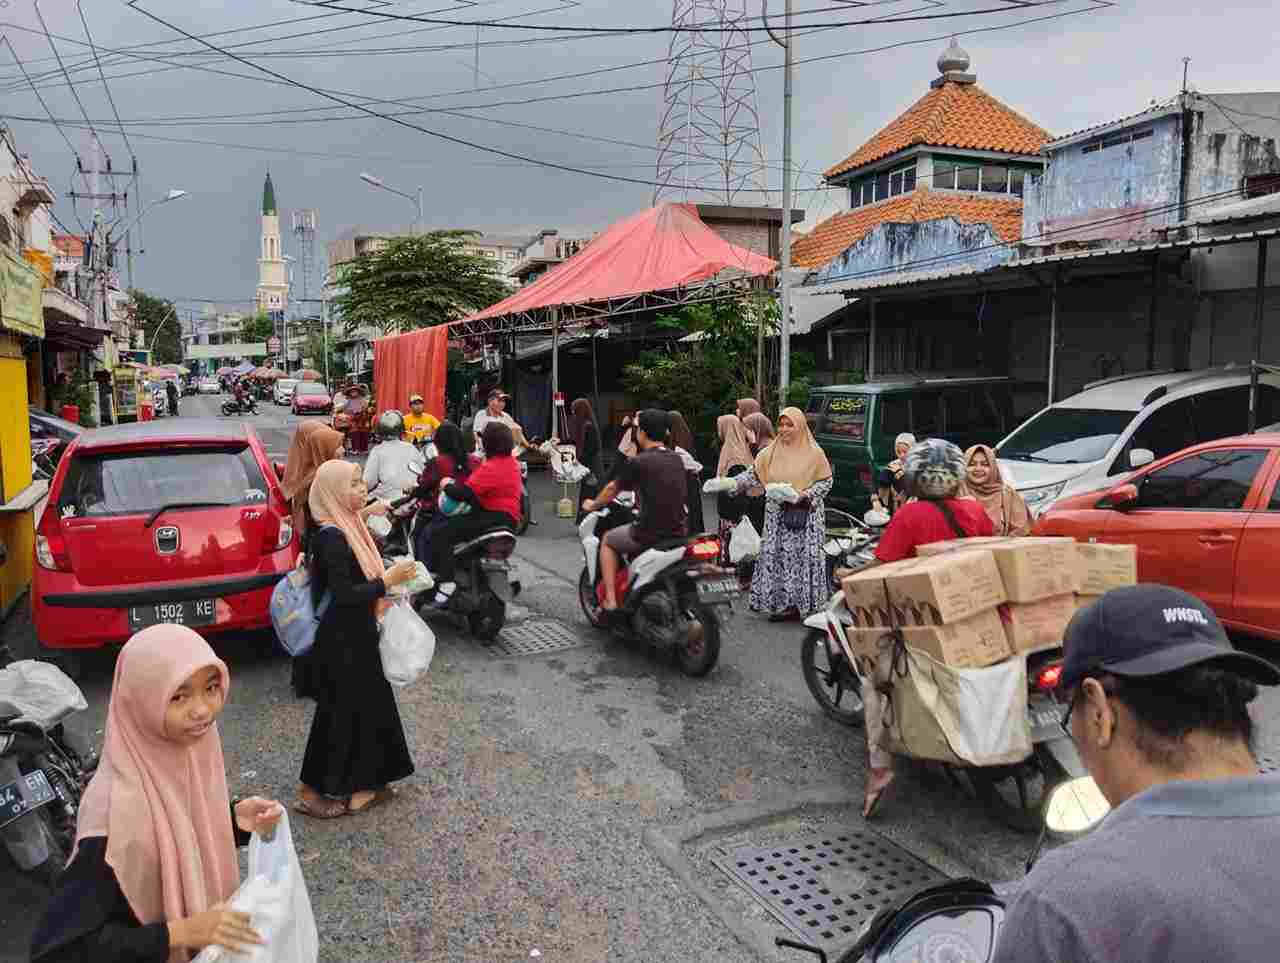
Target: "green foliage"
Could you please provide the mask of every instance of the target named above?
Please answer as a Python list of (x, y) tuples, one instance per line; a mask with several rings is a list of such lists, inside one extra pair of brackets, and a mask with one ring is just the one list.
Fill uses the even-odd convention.
[(391, 239), (385, 248), (362, 255), (338, 267), (338, 284), (347, 290), (332, 302), (335, 313), (349, 332), (366, 325), (384, 332), (428, 327), (459, 319), (498, 302), (510, 294), (510, 289), (498, 274), (495, 260), (469, 250), (466, 245), (475, 232), (448, 230)]
[(326, 370), (325, 359), (326, 349), (324, 336), (320, 333), (312, 333), (307, 336), (302, 353), (303, 357), (310, 360), (309, 366), (324, 374), (327, 369), (331, 383), (336, 383), (346, 378), (349, 373), (345, 359), (330, 339), (328, 345), (328, 366)]
[(733, 410), (737, 398), (755, 394), (757, 323), (762, 324), (768, 334), (776, 330), (779, 316), (776, 299), (769, 296), (750, 296), (688, 306), (673, 314), (659, 316), (657, 326), (699, 335), (698, 341), (644, 353), (639, 362), (624, 368), (623, 385), (640, 407), (676, 408), (683, 413), (701, 446), (710, 446), (715, 440), (715, 420), (722, 413)]
[(272, 321), (265, 311), (259, 311), (254, 316), (242, 318), (240, 329), (240, 336), (243, 343), (247, 344), (266, 343), (276, 332), (276, 322)]
[(75, 405), (79, 411), (79, 424), (84, 427), (96, 427), (96, 423), (92, 416), (92, 408), (98, 394), (97, 384), (92, 380), (80, 376), (81, 380), (62, 385), (54, 385), (49, 392), (49, 406), (51, 414), (60, 415), (63, 405)]
[(176, 315), (176, 308), (171, 301), (151, 296), (139, 290), (130, 290), (132, 316), (143, 330), (145, 347), (151, 347), (154, 341), (152, 360), (154, 364), (182, 363), (183, 357), (180, 325)]

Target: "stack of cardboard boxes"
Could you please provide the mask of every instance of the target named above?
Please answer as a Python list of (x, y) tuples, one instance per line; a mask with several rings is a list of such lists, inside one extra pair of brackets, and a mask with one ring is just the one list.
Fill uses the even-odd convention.
[(951, 666), (983, 668), (1016, 654), (1033, 652), (1060, 645), (1067, 625), (1076, 610), (1110, 589), (1136, 583), (1136, 548), (1131, 545), (1080, 544), (1069, 538), (961, 538), (920, 547), (915, 558), (854, 573), (842, 581), (846, 604), (855, 621), (848, 633), (849, 650), (856, 656), (876, 656), (888, 630), (899, 627), (907, 645)]

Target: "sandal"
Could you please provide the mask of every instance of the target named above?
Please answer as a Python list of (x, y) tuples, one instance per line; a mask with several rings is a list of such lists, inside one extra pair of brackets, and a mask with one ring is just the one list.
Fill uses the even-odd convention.
[(347, 810), (352, 814), (358, 814), (385, 803), (395, 798), (397, 791), (390, 787), (383, 787), (376, 791), (369, 801), (361, 806), (353, 808), (348, 803)]
[(312, 801), (302, 797), (294, 805), (294, 811), (316, 819), (326, 820), (348, 815), (351, 811), (347, 802), (343, 800), (328, 799)]
[(864, 799), (863, 815), (865, 820), (872, 820), (886, 792), (896, 781), (896, 777), (890, 770), (886, 781), (880, 784), (878, 788), (871, 788), (874, 784), (876, 770), (870, 770), (868, 774), (868, 787), (865, 792)]

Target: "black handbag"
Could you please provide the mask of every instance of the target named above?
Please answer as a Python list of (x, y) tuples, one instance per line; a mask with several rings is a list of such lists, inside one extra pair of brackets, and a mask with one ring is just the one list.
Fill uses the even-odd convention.
[(785, 504), (781, 511), (781, 520), (783, 525), (787, 530), (795, 532), (804, 531), (807, 526), (812, 506), (806, 497), (801, 502)]

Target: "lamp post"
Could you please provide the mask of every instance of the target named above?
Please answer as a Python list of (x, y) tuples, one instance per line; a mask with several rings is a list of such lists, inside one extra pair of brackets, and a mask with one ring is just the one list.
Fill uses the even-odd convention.
[[(287, 310), (282, 312), (282, 355), (284, 371), (288, 372), (289, 358), (288, 354), (289, 340)], [(296, 260), (293, 256), (284, 255), (283, 259), (288, 265), (288, 290), (292, 292), (293, 278), (293, 265)]]
[(415, 224), (414, 233), (421, 233), (423, 222), (423, 188), (419, 185), (415, 196), (387, 185), (379, 178), (367, 172), (361, 172), (358, 177), (363, 181), (376, 188), (381, 189), (413, 201), (416, 205), (417, 217)]
[[(109, 313), (107, 307), (107, 280), (106, 276), (109, 254), (120, 241), (141, 219), (147, 213), (158, 205), (184, 197), (189, 192), (179, 189), (171, 189), (162, 197), (155, 200), (143, 207), (133, 219), (120, 231), (113, 225), (106, 227), (103, 232), (103, 243), (99, 250), (95, 252), (94, 259), (97, 263), (94, 273), (95, 282), (101, 286), (101, 321), (104, 328), (109, 327)], [(95, 296), (92, 300), (97, 304), (100, 300)], [(111, 240), (114, 233), (116, 240)]]

